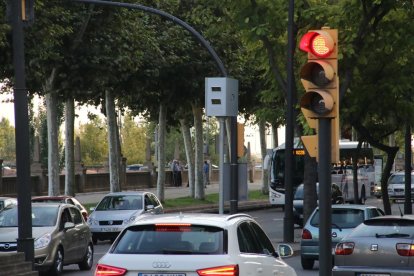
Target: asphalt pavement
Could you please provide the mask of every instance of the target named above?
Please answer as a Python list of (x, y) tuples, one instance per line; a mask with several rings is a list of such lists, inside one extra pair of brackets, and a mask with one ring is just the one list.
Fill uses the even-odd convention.
[[(241, 212), (258, 209), (273, 208), (268, 199), (262, 200), (250, 200), (248, 199), (243, 201), (238, 201), (238, 212)], [(78, 193), (75, 197), (83, 204), (91, 204), (98, 203), (109, 191), (105, 192)], [(187, 207), (178, 209), (166, 209), (165, 212), (177, 212), (181, 211), (186, 212), (218, 212), (219, 208), (218, 204), (208, 205), (209, 206), (204, 205)], [(165, 199), (181, 198), (182, 197), (190, 196), (190, 189), (187, 187), (166, 187), (164, 194)], [(301, 229), (296, 227), (294, 230), (294, 242), (290, 243), (286, 243), (291, 245), (295, 252), (298, 252), (300, 246), (299, 241), (300, 243)], [(212, 182), (205, 190), (205, 195), (210, 194), (219, 193), (219, 184)], [(248, 183), (248, 191), (261, 190), (262, 188), (262, 183), (256, 181), (252, 183)], [(272, 239), (278, 243), (283, 243), (283, 225), (281, 224), (282, 231), (277, 231), (277, 236)], [(151, 192), (157, 194), (157, 188), (149, 188), (147, 189), (138, 189)], [(228, 211), (229, 207), (227, 202), (225, 202), (224, 211)], [(281, 208), (277, 209), (282, 212)]]

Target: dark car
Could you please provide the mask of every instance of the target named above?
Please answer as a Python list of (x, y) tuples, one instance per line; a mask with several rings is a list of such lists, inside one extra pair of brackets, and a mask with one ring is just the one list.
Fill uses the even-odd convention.
[(344, 276), (365, 275), (414, 275), (414, 216), (410, 215), (402, 216), (382, 216), (367, 220), (354, 229), (349, 235), (344, 238), (336, 245), (335, 252), (335, 265), (332, 275)]
[[(293, 209), (294, 223), (300, 226), (301, 227), (303, 227), (303, 211), (304, 189), (304, 184), (300, 184), (297, 188), (294, 194), (293, 207)], [(332, 190), (332, 204), (342, 204), (344, 203), (344, 199), (343, 199), (341, 190), (340, 190), (339, 186), (334, 183), (332, 183), (331, 192)], [(319, 183), (316, 183), (317, 187), (317, 193), (319, 193), (318, 191)]]

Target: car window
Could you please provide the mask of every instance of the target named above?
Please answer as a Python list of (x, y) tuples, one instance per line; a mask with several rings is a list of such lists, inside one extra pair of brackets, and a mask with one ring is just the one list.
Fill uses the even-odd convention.
[(55, 226), (56, 224), (58, 213), (58, 208), (53, 206), (49, 207), (50, 206), (32, 206), (32, 225), (35, 227), (46, 227)]
[[(364, 216), (364, 212), (363, 210), (355, 209), (332, 209), (332, 225), (333, 225), (340, 228), (354, 228), (364, 221), (365, 217)], [(315, 213), (310, 222), (312, 226), (318, 227), (320, 223), (319, 220), (319, 208)]]
[(224, 254), (227, 250), (227, 246), (225, 246), (225, 232), (222, 228), (200, 225), (181, 225), (167, 226), (147, 225), (131, 226), (122, 233), (117, 242), (112, 249), (112, 253), (121, 254), (170, 254), (174, 255), (191, 254)]
[(60, 229), (63, 229), (66, 222), (73, 222), (71, 214), (68, 208), (65, 208), (62, 212), (60, 220)]
[[(405, 175), (403, 174), (393, 174), (389, 179), (388, 184), (404, 184), (405, 182)], [(411, 175), (411, 183), (414, 183), (414, 175)]]
[(82, 224), (83, 222), (82, 216), (79, 210), (80, 209), (74, 208), (70, 208), (70, 212), (74, 223), (75, 225)]
[(249, 224), (252, 226), (252, 229), (255, 233), (258, 240), (263, 249), (263, 252), (269, 254), (273, 254), (271, 253), (275, 252), (274, 248), (271, 242), (263, 230), (256, 224), (252, 222), (252, 223)]
[[(242, 222), (238, 227), (237, 232), (240, 252), (244, 253), (261, 254), (270, 254), (274, 252), (273, 246), (266, 241), (266, 235), (261, 231), (257, 229), (256, 224), (248, 222)], [(257, 232), (261, 232), (260, 234)]]
[(67, 203), (72, 205), (76, 205), (72, 199), (67, 199)]
[(160, 204), (158, 200), (155, 196), (156, 195), (150, 194), (150, 199), (152, 203), (154, 206), (155, 207), (159, 206)]
[(375, 208), (371, 208), (367, 210), (368, 214), (368, 218), (372, 218), (384, 215), (385, 214), (381, 209)]
[(116, 210), (132, 210), (141, 209), (142, 203), (141, 205), (142, 196), (140, 195), (119, 195), (115, 196), (107, 196), (103, 198), (96, 208), (97, 211)]
[(303, 185), (299, 185), (296, 190), (294, 194), (294, 199), (297, 200), (303, 200), (304, 198), (304, 187)]
[(9, 208), (5, 207), (7, 208), (1, 210), (0, 213), (0, 227), (16, 227), (18, 226), (17, 215), (17, 207), (13, 208)]
[(352, 231), (349, 235), (349, 237), (375, 237), (378, 239), (383, 238), (387, 238), (400, 237), (412, 239), (414, 238), (414, 220), (401, 220), (397, 219), (393, 220), (384, 220), (369, 220), (360, 225)]

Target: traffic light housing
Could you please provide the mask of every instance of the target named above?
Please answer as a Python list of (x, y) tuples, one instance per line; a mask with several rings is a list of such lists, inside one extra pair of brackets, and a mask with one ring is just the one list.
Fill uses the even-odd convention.
[[(339, 88), (338, 65), (337, 59), (338, 53), (338, 31), (335, 29), (323, 28), (320, 30), (309, 30), (301, 39), (299, 49), (308, 53), (308, 61), (301, 69), (300, 73), (301, 81), (305, 89), (305, 93), (300, 100), (301, 109), (310, 127), (318, 131), (317, 120), (323, 118), (331, 118), (332, 126), (331, 140), (332, 148), (332, 162), (339, 162)], [(317, 135), (312, 136), (305, 136), (301, 138), (310, 155), (317, 158)]]

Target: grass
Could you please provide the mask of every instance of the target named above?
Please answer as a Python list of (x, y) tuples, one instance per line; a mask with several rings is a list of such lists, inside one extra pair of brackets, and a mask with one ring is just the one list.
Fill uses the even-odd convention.
[[(214, 204), (218, 204), (219, 200), (219, 193), (211, 194), (206, 195), (204, 200), (195, 199), (190, 197), (183, 197), (172, 199), (165, 199), (163, 204), (164, 208), (178, 208), (192, 206), (196, 206)], [(264, 200), (268, 199), (268, 194), (264, 195), (259, 189), (255, 191), (249, 191), (248, 198), (250, 200)], [(84, 207), (89, 211), (91, 207), (95, 207), (97, 203), (91, 203), (89, 204), (84, 204)]]

